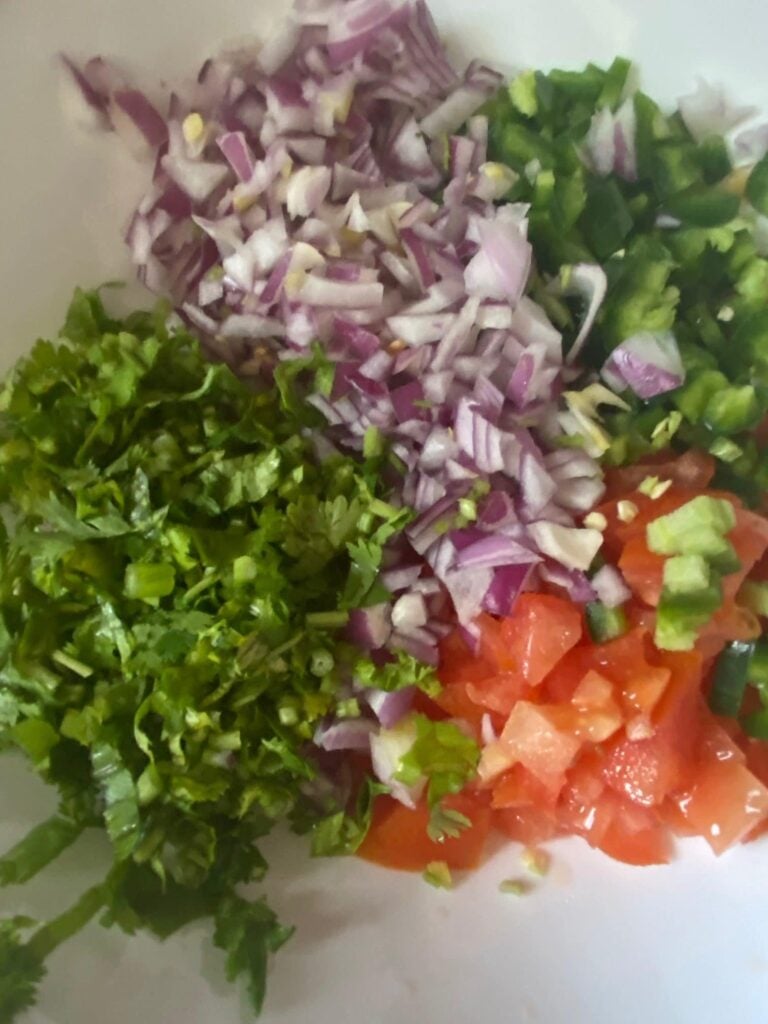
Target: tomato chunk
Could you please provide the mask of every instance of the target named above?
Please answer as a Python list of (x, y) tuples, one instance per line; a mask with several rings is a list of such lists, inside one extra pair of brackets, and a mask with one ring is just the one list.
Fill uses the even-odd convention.
[(691, 450), (679, 456), (667, 451), (646, 459), (634, 465), (610, 470), (606, 473), (607, 494), (610, 498), (626, 496), (628, 492), (634, 491), (649, 476), (656, 476), (661, 480), (672, 480), (677, 486), (700, 491), (708, 487), (715, 473), (716, 463), (714, 458), (707, 453)]
[(657, 733), (648, 739), (632, 740), (624, 738), (614, 744), (605, 761), (603, 776), (610, 787), (634, 803), (646, 806), (660, 805), (672, 789), (682, 783), (683, 765), (680, 754), (666, 737)]
[(667, 831), (654, 814), (615, 798), (607, 801), (603, 812), (609, 820), (596, 846), (612, 858), (628, 864), (638, 866), (648, 866), (668, 863), (671, 859), (672, 847)]
[(709, 844), (716, 854), (720, 854), (745, 837), (768, 818), (768, 789), (742, 764), (735, 760), (720, 761), (714, 760), (702, 766), (692, 790), (680, 799), (679, 805), (683, 815), (688, 822)]
[(383, 866), (406, 871), (424, 870), (431, 861), (443, 861), (456, 870), (476, 868), (482, 859), (491, 820), (490, 810), (479, 795), (460, 794), (445, 799), (445, 805), (465, 815), (471, 821), (471, 826), (461, 831), (456, 838), (447, 837), (440, 843), (432, 842), (427, 832), (430, 816), (429, 810), (423, 801), (413, 811), (388, 796), (378, 797), (374, 807), (371, 826), (358, 851), (359, 857)]
[(561, 727), (556, 710), (549, 706), (536, 705), (526, 701), (519, 701), (512, 710), (499, 740), (484, 748), (479, 767), (480, 778), (485, 781), (493, 779), (512, 765), (519, 762), (540, 780), (546, 782), (551, 776), (560, 774), (568, 768), (581, 746), (581, 741), (571, 733)]
[(558, 822), (554, 811), (545, 807), (517, 807), (495, 811), (494, 822), (499, 831), (511, 839), (525, 845), (534, 846), (553, 838), (558, 833)]
[(537, 806), (547, 808), (554, 808), (565, 781), (565, 774), (554, 774), (544, 779), (538, 778), (521, 764), (516, 764), (499, 779), (494, 786), (492, 796), (492, 808), (500, 809)]
[(481, 625), (482, 632), (481, 649), (484, 656), (495, 660), (499, 672), (509, 672), (520, 676), (528, 686), (537, 686), (560, 660), (581, 638), (583, 627), (581, 610), (567, 600), (549, 595), (524, 593), (519, 597), (511, 614), (498, 624), (490, 625), (486, 616)]

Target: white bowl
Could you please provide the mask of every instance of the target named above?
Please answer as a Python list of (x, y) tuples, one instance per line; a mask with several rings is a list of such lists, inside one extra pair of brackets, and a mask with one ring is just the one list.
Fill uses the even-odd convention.
[[(453, 893), (436, 892), (416, 877), (382, 871), (359, 861), (308, 861), (302, 840), (280, 837), (267, 845), (273, 864), (264, 889), (284, 920), (297, 925), (297, 935), (275, 958), (263, 1021), (268, 1024), (708, 1024), (729, 1021), (757, 1024), (768, 1019), (768, 859), (766, 842), (743, 847), (717, 861), (701, 841), (681, 843), (679, 859), (669, 868), (627, 869), (575, 841), (553, 844), (554, 869), (533, 894), (518, 900), (498, 894), (499, 880), (520, 873), (519, 851), (510, 844)], [(130, 275), (120, 233), (142, 179), (113, 139), (82, 136), (60, 113), (54, 55), (62, 50), (81, 57), (104, 52), (150, 82), (184, 76), (225, 41), (262, 31), (281, 5), (273, 0), (0, 0), (0, 361), (7, 367), (38, 335), (57, 328), (73, 287)], [(749, 0), (587, 0), (434, 0), (433, 9), (454, 50), (495, 61), (503, 68), (609, 62), (618, 52), (639, 61), (647, 89), (667, 101), (690, 89), (697, 74), (728, 83), (736, 97), (768, 107), (768, 77), (765, 73), (768, 8)], [(54, 956), (31, 1024), (232, 1024), (249, 1019), (237, 989), (225, 983), (220, 955), (210, 948), (202, 925), (160, 944), (144, 936), (130, 939), (94, 924)], [(2, 912), (28, 911), (44, 918), (62, 907), (108, 863), (105, 842), (90, 836), (26, 890), (2, 892)], [(0, 847), (6, 847), (53, 808), (51, 797), (14, 759), (4, 759), (0, 779)]]

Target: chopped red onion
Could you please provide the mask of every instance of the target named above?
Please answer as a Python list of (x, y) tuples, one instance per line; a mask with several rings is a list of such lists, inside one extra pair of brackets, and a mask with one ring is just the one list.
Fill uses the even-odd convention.
[(388, 604), (380, 604), (362, 609), (354, 609), (350, 612), (346, 631), (350, 640), (365, 649), (377, 649), (382, 647), (386, 644), (391, 632), (391, 612)]
[(756, 163), (764, 157), (768, 151), (768, 124), (762, 123), (738, 133), (733, 141), (733, 149), (738, 162), (745, 165)]
[(393, 628), (399, 632), (414, 635), (418, 635), (416, 631), (427, 624), (427, 607), (421, 594), (407, 593), (400, 597), (394, 602), (391, 614)]
[(500, 207), (493, 221), (480, 221), (477, 226), (480, 248), (476, 256), (471, 259), (465, 271), (465, 282), (469, 294), (483, 298), (504, 299), (514, 304), (521, 298), (528, 279), (531, 263), (531, 247), (520, 228), (520, 223), (516, 216), (509, 216), (510, 207)]
[(353, 719), (335, 722), (329, 725), (319, 727), (316, 731), (314, 737), (314, 743), (322, 749), (328, 751), (357, 751), (366, 752), (370, 749), (371, 737), (376, 733), (376, 726), (374, 722), (364, 719)]
[(658, 333), (644, 332), (626, 340), (614, 350), (602, 369), (602, 376), (613, 390), (621, 391), (628, 387), (641, 398), (649, 399), (682, 386), (685, 380), (685, 372), (675, 337), (670, 332)]
[[(475, 63), (459, 76), (451, 66), (423, 0), (299, 0), (291, 15), (259, 53), (207, 61), (193, 90), (173, 97), (165, 118), (102, 62), (66, 69), (91, 119), (114, 129), (116, 110), (153, 154), (155, 167), (148, 193), (132, 221), (128, 239), (142, 281), (167, 293), (213, 349), (246, 376), (262, 372), (254, 351), (266, 345), (276, 362), (294, 359), (317, 341), (336, 368), (332, 393), (307, 396), (328, 423), (327, 436), (314, 432), (319, 457), (363, 449), (367, 432), (375, 426), (390, 447), (395, 500), (418, 515), (388, 547), (382, 581), (393, 596), (390, 602), (350, 613), (348, 639), (380, 656), (399, 648), (435, 665), (438, 641), (457, 619), (469, 631), (479, 611), (508, 615), (520, 591), (539, 582), (539, 569), (566, 574), (570, 587), (591, 562), (596, 539), (574, 522), (603, 492), (599, 466), (584, 453), (560, 454), (560, 394), (574, 377), (563, 361), (562, 336), (525, 293), (532, 261), (525, 205), (497, 205), (513, 183), (509, 173), (487, 162), (488, 123), (476, 110), (499, 88), (500, 76)], [(599, 267), (572, 267), (570, 284), (588, 295), (588, 309), (568, 358), (574, 360), (592, 327), (605, 290)], [(634, 126), (629, 105), (611, 115), (611, 170), (633, 177)], [(449, 147), (448, 167), (443, 161), (442, 137)]]
[(539, 560), (539, 557), (527, 548), (508, 537), (499, 534), (495, 535), (486, 534), (459, 551), (455, 563), (457, 568), (496, 568), (501, 566), (516, 565), (520, 564), (529, 565)]
[(603, 536), (598, 530), (571, 526), (565, 526), (555, 522), (540, 521), (529, 524), (528, 531), (541, 553), (568, 569), (585, 571), (589, 568), (603, 541)]
[(119, 131), (118, 118), (126, 118), (141, 135), (147, 147), (155, 150), (168, 140), (168, 129), (166, 123), (155, 108), (141, 91), (133, 89), (122, 89), (113, 92), (111, 98), (112, 107), (111, 112), (112, 122), (115, 130)]
[(594, 114), (584, 143), (587, 160), (598, 175), (605, 176), (615, 173), (629, 182), (637, 180), (636, 153), (636, 121), (634, 97), (630, 95), (615, 113), (607, 106), (602, 107)]
[(398, 725), (401, 721), (411, 710), (417, 691), (416, 686), (408, 686), (393, 692), (367, 688), (360, 692), (384, 729), (390, 729)]
[(486, 713), (482, 715), (481, 724), (481, 738), (483, 746), (487, 746), (498, 741), (498, 736), (494, 728), (490, 714)]
[(372, 733), (370, 737), (370, 746), (372, 765), (375, 774), (379, 780), (388, 787), (392, 796), (407, 807), (414, 808), (424, 789), (427, 780), (422, 781), (411, 787), (407, 787), (396, 779), (402, 758), (410, 751), (416, 739), (416, 726), (412, 719), (406, 717), (399, 721), (394, 727), (381, 729), (378, 734)]
[(699, 78), (696, 91), (680, 98), (678, 103), (680, 114), (686, 126), (695, 139), (700, 142), (710, 136), (723, 136), (755, 113), (754, 108), (737, 106), (730, 102), (721, 85), (712, 85)]
[(631, 598), (631, 592), (619, 570), (612, 565), (606, 564), (592, 577), (591, 584), (599, 600), (610, 609), (623, 605)]
[(484, 597), (482, 606), (484, 610), (499, 616), (506, 616), (510, 614), (519, 595), (525, 588), (534, 566), (533, 562), (526, 564), (509, 565), (498, 567), (494, 573), (493, 580)]
[(607, 292), (607, 276), (600, 266), (592, 264), (576, 264), (568, 269), (565, 286), (567, 291), (572, 291), (582, 296), (587, 304), (587, 310), (577, 335), (568, 353), (567, 362), (572, 363), (577, 359), (591, 331), (600, 308)]
[(579, 604), (585, 604), (595, 601), (597, 597), (596, 593), (589, 579), (584, 572), (577, 570), (570, 570), (555, 562), (549, 561), (537, 569), (544, 581), (565, 591), (572, 601)]

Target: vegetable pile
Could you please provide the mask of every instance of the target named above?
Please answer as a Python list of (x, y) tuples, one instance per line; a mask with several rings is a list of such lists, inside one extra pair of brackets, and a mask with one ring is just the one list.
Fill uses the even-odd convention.
[(583, 71), (524, 72), (488, 104), (490, 154), (519, 173), (509, 199), (530, 204), (529, 231), (541, 277), (534, 281), (533, 294), (543, 300), (556, 325), (573, 336), (573, 267), (585, 262), (601, 264), (607, 296), (587, 343), (586, 358), (629, 405), (624, 411), (607, 410), (605, 436), (596, 439), (609, 464), (621, 464), (673, 445), (678, 452), (697, 447), (718, 459), (718, 480), (755, 504), (768, 488), (768, 456), (753, 432), (768, 411), (768, 346), (765, 333), (768, 271), (764, 216), (768, 213), (768, 133), (764, 125), (739, 129), (755, 112), (732, 105), (719, 89), (701, 84), (669, 117), (636, 85), (637, 75), (628, 61), (618, 58), (606, 72), (591, 64)]
[[(395, 600), (359, 621), (357, 638), (371, 647), (403, 650), (431, 664), (454, 613), (468, 629), (480, 610), (506, 614), (522, 588), (550, 580), (576, 594), (590, 591), (584, 576), (601, 542), (599, 533), (574, 521), (602, 495), (599, 466), (583, 451), (563, 449), (562, 394), (575, 374), (564, 361), (561, 337), (542, 309), (523, 296), (532, 260), (525, 206), (497, 205), (515, 179), (509, 168), (486, 160), (487, 120), (471, 116), (499, 86), (499, 76), (473, 63), (461, 79), (451, 70), (422, 1), (402, 4), (357, 2), (295, 9), (286, 27), (258, 55), (243, 53), (205, 64), (190, 95), (174, 95), (150, 140), (146, 99), (132, 106), (134, 123), (147, 137), (154, 168), (152, 186), (133, 217), (127, 237), (143, 281), (175, 297), (181, 315), (208, 335), (208, 343), (246, 376), (274, 363), (298, 358), (317, 342), (336, 365), (332, 389), (307, 398), (329, 421), (328, 439), (348, 451), (376, 451), (386, 442), (401, 466), (400, 499), (420, 515), (388, 557), (384, 581)], [(91, 109), (97, 98), (117, 129), (125, 95), (99, 60), (73, 72)], [(574, 360), (590, 326), (587, 321), (568, 358)], [(595, 401), (613, 401), (607, 390), (591, 388)], [(470, 116), (466, 134), (455, 134)]]
[[(261, 876), (266, 866), (254, 842), (286, 816), (302, 831), (315, 823), (315, 845), (327, 851), (343, 843), (338, 815), (350, 800), (359, 802), (362, 823), (369, 809), (369, 787), (321, 766), (311, 740), (330, 709), (342, 709), (355, 659), (329, 638), (374, 583), (382, 544), (402, 523), (404, 514), (381, 499), (381, 460), (354, 461), (339, 454), (317, 461), (310, 428), (295, 414), (290, 374), (278, 376), (279, 386), (253, 395), (222, 365), (209, 365), (187, 331), (167, 328), (162, 314), (111, 321), (96, 294), (76, 294), (59, 345), (40, 341), (16, 369), (0, 396), (1, 495), (16, 517), (10, 537), (3, 532), (0, 595), (1, 723), (4, 741), (22, 748), (37, 771), (60, 792), (60, 812), (0, 860), (1, 884), (24, 883), (89, 827), (105, 827), (116, 859), (106, 881), (74, 911), (78, 928), (97, 912), (129, 932), (144, 926), (164, 936), (195, 917), (213, 915), (216, 943), (226, 950), (234, 973), (246, 973), (255, 1010), (262, 1004), (266, 958), (288, 935), (261, 900), (248, 905), (236, 895), (235, 885)], [(32, 983), (50, 949), (76, 927), (53, 923), (17, 949), (12, 930), (0, 955), (0, 1020), (31, 1001)]]
[(702, 835), (717, 854), (766, 830), (768, 807), (768, 521), (765, 517), (768, 266), (764, 253), (768, 131), (732, 132), (747, 115), (704, 86), (668, 118), (634, 83), (631, 65), (521, 74), (510, 83), (475, 61), (460, 76), (449, 63), (423, 0), (298, 0), (289, 18), (259, 51), (241, 50), (206, 62), (194, 84), (156, 102), (102, 59), (63, 65), (79, 115), (95, 128), (115, 131), (146, 164), (151, 183), (126, 232), (139, 277), (169, 305), (114, 321), (97, 293), (77, 291), (58, 343), (38, 342), (0, 393), (0, 498), (7, 513), (0, 537), (0, 738), (60, 792), (60, 811), (0, 859), (0, 885), (23, 884), (91, 827), (106, 829), (115, 859), (104, 881), (47, 926), (14, 917), (0, 924), (0, 1021), (31, 1005), (49, 953), (92, 919), (165, 937), (193, 918), (210, 917), (231, 977), (245, 974), (255, 1012), (262, 1006), (268, 956), (290, 936), (263, 900), (247, 901), (238, 888), (267, 870), (257, 844), (278, 820), (309, 836), (313, 854), (355, 854), (450, 887), (452, 870), (477, 867), (493, 829), (525, 845), (537, 871), (546, 859), (536, 844), (573, 834), (627, 864), (666, 864), (676, 835)]

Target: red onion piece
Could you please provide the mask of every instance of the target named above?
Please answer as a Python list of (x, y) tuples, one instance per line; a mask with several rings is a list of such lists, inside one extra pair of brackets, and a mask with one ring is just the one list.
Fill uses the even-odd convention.
[(390, 729), (396, 726), (411, 710), (418, 689), (414, 686), (409, 686), (393, 692), (389, 692), (377, 689), (365, 689), (362, 693), (364, 698), (378, 719), (382, 727)]
[(323, 750), (330, 751), (355, 751), (366, 752), (370, 749), (371, 737), (376, 733), (376, 724), (367, 719), (352, 719), (335, 722), (329, 725), (319, 727), (314, 736), (314, 743)]
[(614, 608), (624, 604), (631, 598), (631, 592), (619, 570), (613, 566), (606, 564), (592, 577), (591, 584), (599, 600), (609, 608)]
[(675, 337), (669, 332), (656, 334), (645, 332), (628, 339), (615, 349), (603, 367), (602, 374), (607, 383), (619, 392), (628, 386), (640, 398), (649, 399), (682, 386), (685, 380), (685, 372)]

